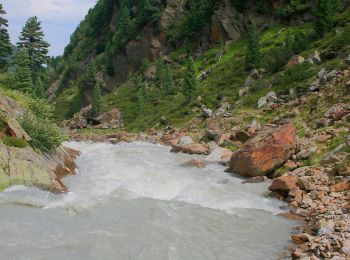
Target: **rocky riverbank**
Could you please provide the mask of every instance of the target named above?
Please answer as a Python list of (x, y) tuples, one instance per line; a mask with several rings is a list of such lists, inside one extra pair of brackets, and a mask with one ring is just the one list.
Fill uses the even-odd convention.
[(270, 188), (271, 194), (289, 203), (290, 217), (306, 220), (306, 224), (295, 229), (291, 237), (293, 244), (290, 248), (290, 253), (280, 259), (349, 259), (350, 255), (350, 178), (350, 138), (349, 134), (350, 124), (349, 86), (350, 70), (326, 72), (323, 68), (310, 86), (309, 90), (298, 95), (278, 96), (273, 92), (263, 98), (267, 102), (258, 101), (260, 109), (249, 112), (238, 108), (233, 110), (223, 97), (216, 112), (203, 107), (203, 115), (195, 118), (180, 129), (170, 127), (160, 128), (161, 124), (145, 132), (131, 133), (116, 130), (107, 134), (95, 134), (91, 131), (71, 130), (70, 134), (72, 139), (80, 141), (93, 141), (117, 143), (121, 141), (147, 141), (171, 146), (173, 152), (207, 155), (204, 161), (192, 160), (183, 165), (189, 167), (203, 167), (211, 161), (226, 165), (229, 171), (247, 177), (246, 183), (262, 182), (269, 178), (274, 180)]

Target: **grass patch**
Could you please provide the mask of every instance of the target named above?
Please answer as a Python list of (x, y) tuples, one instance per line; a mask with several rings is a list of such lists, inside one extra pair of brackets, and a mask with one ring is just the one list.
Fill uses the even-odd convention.
[(11, 147), (24, 148), (28, 146), (28, 142), (26, 140), (14, 137), (5, 136), (1, 138), (4, 144)]

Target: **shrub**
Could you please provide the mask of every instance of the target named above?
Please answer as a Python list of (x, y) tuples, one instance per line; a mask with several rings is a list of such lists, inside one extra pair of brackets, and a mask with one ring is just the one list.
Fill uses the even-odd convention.
[(17, 138), (15, 137), (5, 136), (1, 138), (4, 144), (11, 147), (24, 148), (28, 146), (28, 142), (24, 139)]
[(60, 129), (53, 123), (44, 119), (37, 117), (31, 113), (28, 112), (19, 120), (22, 127), (30, 136), (32, 138), (31, 145), (33, 148), (38, 149), (43, 152), (50, 152), (56, 148), (64, 141), (64, 137)]
[(29, 135), (32, 138), (31, 145), (33, 148), (38, 149), (43, 152), (49, 152), (53, 150), (59, 146), (65, 139), (65, 137), (59, 128), (53, 122), (53, 116), (54, 108), (44, 100), (40, 99), (34, 99), (29, 102), (29, 106), (30, 112), (27, 112), (23, 117), (19, 119), (19, 122), (22, 127)]

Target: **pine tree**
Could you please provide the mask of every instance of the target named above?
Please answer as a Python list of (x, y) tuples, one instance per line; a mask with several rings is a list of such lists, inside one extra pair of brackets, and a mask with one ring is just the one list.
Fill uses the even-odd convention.
[(31, 93), (33, 92), (33, 84), (31, 76), (30, 63), (29, 57), (28, 53), (26, 49), (21, 49), (17, 54), (15, 60), (15, 73), (14, 77), (15, 81), (15, 85), (14, 83), (16, 89), (24, 92)]
[(117, 31), (112, 41), (113, 41), (114, 48), (116, 52), (121, 52), (129, 39), (129, 35), (131, 23), (131, 20), (129, 7), (127, 4), (123, 4), (119, 16)]
[(168, 66), (165, 67), (164, 76), (164, 81), (163, 85), (167, 95), (173, 94), (175, 86), (172, 74)]
[(9, 36), (7, 26), (8, 28), (8, 21), (3, 16), (7, 13), (3, 10), (3, 6), (0, 2), (0, 71), (6, 71), (8, 67), (8, 62), (7, 58), (12, 54), (12, 50), (10, 42), (10, 38)]
[(96, 84), (93, 90), (92, 99), (92, 110), (94, 115), (98, 115), (101, 111), (102, 102), (102, 98), (100, 86), (99, 84)]
[(17, 44), (19, 49), (25, 48), (28, 52), (30, 64), (32, 79), (35, 83), (37, 76), (38, 78), (43, 70), (43, 65), (47, 64), (49, 59), (48, 55), (48, 49), (50, 45), (44, 40), (44, 34), (41, 27), (41, 23), (36, 16), (33, 16), (28, 19), (25, 24), (23, 28)]
[(165, 65), (164, 61), (162, 57), (161, 57), (157, 60), (156, 65), (156, 81), (159, 88), (163, 88), (164, 79), (165, 75)]
[(260, 39), (259, 34), (257, 31), (256, 27), (254, 24), (249, 26), (248, 31), (248, 39), (245, 64), (247, 70), (250, 70), (259, 67), (261, 62), (261, 56), (259, 43)]
[(148, 96), (145, 82), (142, 79), (142, 77), (138, 77), (136, 80), (136, 86), (138, 89), (138, 95), (137, 106), (139, 110), (141, 110), (143, 109), (146, 102), (148, 98)]
[(44, 93), (44, 88), (42, 79), (39, 77), (38, 77), (34, 85), (34, 89), (33, 93), (36, 97), (40, 98), (44, 98), (45, 94)]
[(184, 81), (184, 86), (183, 91), (184, 95), (188, 98), (189, 101), (193, 101), (192, 100), (195, 94), (196, 89), (197, 89), (196, 70), (195, 71), (194, 61), (192, 57), (190, 56), (188, 60), (187, 60), (185, 76)]
[(317, 33), (320, 37), (323, 37), (326, 32), (333, 27), (334, 21), (334, 16), (339, 6), (339, 4), (337, 0), (318, 0), (315, 13), (316, 22), (315, 23), (315, 29)]

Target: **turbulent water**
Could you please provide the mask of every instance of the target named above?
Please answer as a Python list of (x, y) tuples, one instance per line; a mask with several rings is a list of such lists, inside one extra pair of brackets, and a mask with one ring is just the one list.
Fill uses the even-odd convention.
[(182, 154), (171, 154), (169, 148), (157, 145), (137, 143), (112, 145), (108, 144), (68, 143), (69, 146), (83, 152), (77, 161), (79, 168), (77, 175), (65, 178), (64, 182), (69, 188), (71, 192), (65, 195), (56, 195), (33, 188), (13, 187), (0, 194), (0, 259), (81, 259), (154, 260), (259, 259), (274, 259), (288, 242), (291, 223), (283, 218), (276, 216), (282, 203), (264, 196), (268, 184), (241, 184), (243, 179), (224, 173), (224, 167), (214, 164), (202, 169), (182, 168), (180, 164), (193, 157)]

